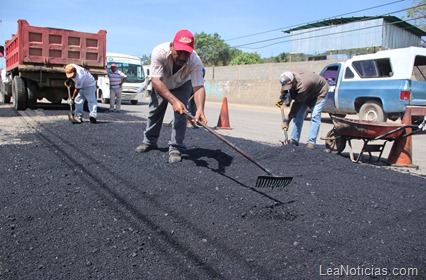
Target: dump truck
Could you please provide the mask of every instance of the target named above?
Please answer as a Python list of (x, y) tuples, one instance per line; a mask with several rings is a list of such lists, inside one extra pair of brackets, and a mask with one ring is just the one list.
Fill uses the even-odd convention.
[(0, 90), (5, 103), (13, 102), (14, 106), (17, 110), (33, 109), (37, 108), (37, 100), (45, 99), (57, 105), (68, 98), (67, 90), (64, 84), (66, 77), (64, 70), (65, 65), (72, 63), (84, 67), (96, 78), (100, 75), (106, 75), (106, 30), (101, 30), (97, 33), (89, 33), (63, 29), (32, 26), (25, 20), (18, 20), (18, 31), (5, 44), (6, 67), (2, 76)]

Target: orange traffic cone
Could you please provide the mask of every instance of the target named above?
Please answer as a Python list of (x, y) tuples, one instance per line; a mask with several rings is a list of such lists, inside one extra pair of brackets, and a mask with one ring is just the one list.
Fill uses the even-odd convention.
[[(387, 162), (393, 166), (398, 167), (405, 167), (418, 168), (418, 166), (412, 164), (412, 136), (408, 136), (410, 137), (398, 138), (395, 140), (391, 149), (388, 157)], [(411, 112), (409, 109), (407, 109), (402, 120), (402, 125), (409, 125), (412, 123)], [(411, 127), (404, 130), (404, 133), (409, 133), (412, 131)]]
[(223, 99), (222, 106), (220, 114), (217, 125), (215, 128), (218, 129), (232, 129), (230, 126), (229, 116), (228, 111), (227, 97), (224, 97)]

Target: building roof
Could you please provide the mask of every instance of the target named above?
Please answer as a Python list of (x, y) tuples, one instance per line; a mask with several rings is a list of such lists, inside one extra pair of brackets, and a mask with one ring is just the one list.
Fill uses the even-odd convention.
[(345, 24), (350, 23), (370, 20), (374, 19), (383, 18), (387, 22), (407, 31), (412, 33), (420, 37), (422, 36), (426, 36), (426, 32), (420, 29), (397, 17), (393, 16), (365, 16), (361, 17), (339, 18), (335, 18), (308, 24), (304, 25), (294, 28), (282, 31), (286, 33), (290, 33), (293, 31), (304, 30), (314, 28)]

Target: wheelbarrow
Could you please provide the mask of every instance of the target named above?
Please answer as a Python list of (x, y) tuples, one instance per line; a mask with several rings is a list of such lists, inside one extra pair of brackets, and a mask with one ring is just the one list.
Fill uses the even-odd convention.
[[(372, 158), (372, 152), (379, 152), (377, 162), (380, 160), (385, 147), (386, 143), (397, 139), (411, 136), (424, 130), (426, 119), (419, 125), (408, 125), (380, 122), (375, 122), (349, 119), (333, 116), (332, 120), (334, 127), (327, 133), (326, 137), (321, 137), (322, 140), (325, 140), (325, 144), (330, 153), (339, 154), (345, 149), (347, 141), (349, 149), (350, 158), (352, 162), (359, 162), (361, 159), (364, 153), (368, 153), (370, 161)], [(361, 151), (355, 159), (351, 141), (354, 139), (362, 140), (364, 142)], [(370, 142), (376, 141), (379, 140), (383, 140), (384, 142), (378, 144), (371, 144)], [(405, 130), (410, 128), (413, 130), (407, 134)]]

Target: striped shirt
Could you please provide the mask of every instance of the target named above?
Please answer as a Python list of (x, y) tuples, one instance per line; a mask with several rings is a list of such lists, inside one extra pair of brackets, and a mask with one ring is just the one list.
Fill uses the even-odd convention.
[(114, 72), (113, 73), (111, 69), (108, 69), (108, 75), (110, 82), (110, 88), (115, 89), (120, 88), (120, 85), (123, 79), (128, 77), (125, 74), (119, 70), (117, 70)]

